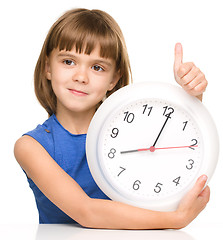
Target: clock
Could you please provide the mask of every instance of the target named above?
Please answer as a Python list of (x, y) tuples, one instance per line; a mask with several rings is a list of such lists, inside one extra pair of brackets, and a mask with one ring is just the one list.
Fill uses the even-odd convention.
[(113, 200), (123, 202), (135, 206), (148, 209), (160, 211), (171, 211), (176, 210), (179, 203), (182, 198), (193, 186), (200, 175), (206, 174), (209, 181), (213, 174), (218, 160), (219, 144), (217, 131), (214, 123), (208, 111), (202, 103), (195, 97), (188, 95), (183, 89), (178, 86), (172, 85), (166, 83), (150, 82), (142, 82), (129, 85), (118, 90), (105, 100), (96, 112), (90, 124), (87, 136), (86, 145), (86, 151), (88, 164), (92, 175), (97, 184), (105, 194)]

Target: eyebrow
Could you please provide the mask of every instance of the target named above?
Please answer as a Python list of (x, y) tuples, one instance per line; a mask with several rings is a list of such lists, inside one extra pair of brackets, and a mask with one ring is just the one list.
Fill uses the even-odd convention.
[[(107, 61), (102, 58), (100, 58), (96, 59), (98, 58), (91, 60), (99, 63), (104, 64), (105, 64), (110, 67), (112, 66), (112, 63), (109, 61)], [(61, 57), (65, 57), (76, 58), (79, 56), (66, 52), (61, 52), (56, 56)]]
[(77, 57), (75, 55), (68, 53), (60, 52), (60, 54), (59, 52), (57, 56), (60, 57)]

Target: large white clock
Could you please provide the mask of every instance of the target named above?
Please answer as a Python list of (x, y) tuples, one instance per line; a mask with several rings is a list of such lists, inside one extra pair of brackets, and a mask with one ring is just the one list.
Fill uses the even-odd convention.
[(177, 86), (170, 85), (165, 83), (146, 82), (129, 85), (119, 90), (106, 99), (97, 111), (91, 122), (87, 136), (87, 141), (86, 148), (88, 164), (93, 177), (98, 185), (104, 193), (112, 199), (136, 206), (153, 210), (166, 211), (171, 211), (176, 209), (181, 199), (192, 187), (199, 176), (203, 174), (207, 174), (209, 181), (217, 164), (219, 147), (217, 130), (211, 117), (204, 105), (196, 98), (188, 95), (184, 90)]

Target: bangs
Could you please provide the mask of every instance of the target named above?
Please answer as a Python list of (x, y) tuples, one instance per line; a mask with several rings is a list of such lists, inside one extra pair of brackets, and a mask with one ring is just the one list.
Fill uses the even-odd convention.
[(116, 33), (112, 31), (107, 22), (102, 20), (98, 13), (94, 12), (87, 13), (85, 12), (82, 16), (66, 18), (66, 21), (64, 20), (59, 21), (57, 25), (52, 27), (55, 28), (49, 42), (47, 54), (48, 56), (53, 49), (57, 48), (61, 51), (62, 50), (71, 51), (75, 47), (77, 53), (82, 53), (90, 55), (96, 46), (100, 45), (100, 57), (105, 58), (109, 58), (114, 59), (118, 65), (120, 58), (120, 48), (121, 44), (118, 38)]

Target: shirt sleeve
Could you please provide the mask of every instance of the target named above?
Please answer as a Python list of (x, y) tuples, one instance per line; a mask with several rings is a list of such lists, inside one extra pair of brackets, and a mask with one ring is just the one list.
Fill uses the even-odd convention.
[(52, 134), (50, 130), (43, 125), (38, 125), (35, 129), (24, 134), (22, 135), (27, 135), (33, 138), (43, 146), (45, 150), (49, 153), (52, 158), (54, 158), (55, 153), (54, 146), (54, 142)]

